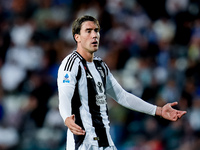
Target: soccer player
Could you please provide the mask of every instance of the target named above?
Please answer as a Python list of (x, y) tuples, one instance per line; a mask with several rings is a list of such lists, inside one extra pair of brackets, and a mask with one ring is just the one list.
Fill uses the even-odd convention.
[(187, 112), (177, 110), (171, 107), (177, 105), (177, 102), (167, 104), (162, 107), (159, 107), (146, 102), (138, 97), (125, 91), (116, 80), (111, 73), (107, 65), (99, 57), (95, 57), (94, 54), (99, 48), (100, 30), (100, 26), (98, 20), (91, 16), (82, 16), (74, 21), (72, 27), (72, 31), (74, 39), (77, 45), (77, 49), (67, 56), (65, 58), (62, 62), (59, 68), (57, 81), (58, 83), (59, 107), (60, 113), (68, 129), (67, 138), (67, 150), (117, 150), (110, 136), (110, 129), (108, 115), (107, 101), (106, 99), (107, 95), (111, 96), (117, 102), (127, 108), (151, 115), (157, 115), (169, 120), (175, 121), (183, 116)]

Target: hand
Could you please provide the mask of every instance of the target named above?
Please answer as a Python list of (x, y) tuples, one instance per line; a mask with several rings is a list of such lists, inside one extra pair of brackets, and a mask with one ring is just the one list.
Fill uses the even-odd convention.
[(172, 121), (176, 121), (180, 118), (185, 114), (188, 112), (184, 111), (180, 111), (172, 108), (172, 106), (174, 106), (178, 104), (177, 102), (172, 102), (174, 103), (168, 103), (161, 108), (162, 107), (158, 107), (156, 111), (157, 115), (159, 115), (168, 120)]
[(83, 130), (82, 129), (82, 128), (75, 123), (75, 115), (73, 115), (71, 116), (66, 118), (65, 123), (65, 124), (68, 128), (68, 130), (69, 128), (71, 132), (76, 135), (85, 135), (85, 131)]

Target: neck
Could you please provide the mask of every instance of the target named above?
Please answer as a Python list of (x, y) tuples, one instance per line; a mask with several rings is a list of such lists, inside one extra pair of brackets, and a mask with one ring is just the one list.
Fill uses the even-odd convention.
[(93, 52), (91, 53), (87, 51), (83, 50), (77, 49), (77, 51), (86, 61), (91, 62), (93, 61), (94, 53)]

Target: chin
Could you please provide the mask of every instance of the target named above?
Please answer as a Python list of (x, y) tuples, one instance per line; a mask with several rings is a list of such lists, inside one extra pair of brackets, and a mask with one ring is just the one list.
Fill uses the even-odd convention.
[(93, 52), (96, 52), (98, 49), (98, 47), (97, 47), (93, 49)]

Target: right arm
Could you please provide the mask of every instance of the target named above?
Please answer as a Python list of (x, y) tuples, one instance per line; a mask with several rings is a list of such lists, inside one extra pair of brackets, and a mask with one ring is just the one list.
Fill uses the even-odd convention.
[(85, 131), (79, 126), (75, 123), (75, 115), (73, 114), (71, 114), (71, 99), (74, 89), (71, 87), (63, 87), (59, 89), (59, 110), (62, 117), (65, 123), (65, 124), (70, 130), (73, 134), (80, 135), (84, 135), (85, 133)]
[(77, 81), (76, 80), (76, 70), (73, 72), (64, 71), (64, 64), (63, 62), (59, 68), (57, 81), (58, 87), (59, 106), (59, 110), (60, 114), (63, 119), (65, 124), (72, 133), (78, 135), (84, 135), (85, 133), (85, 131), (79, 126), (75, 123), (75, 114), (74, 116), (71, 112), (71, 103), (72, 97), (74, 93), (75, 85)]

